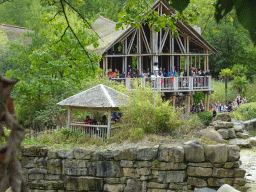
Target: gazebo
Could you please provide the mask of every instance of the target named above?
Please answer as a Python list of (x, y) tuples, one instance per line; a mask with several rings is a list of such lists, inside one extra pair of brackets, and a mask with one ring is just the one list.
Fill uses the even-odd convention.
[[(94, 134), (97, 130), (96, 129), (106, 130), (107, 131), (102, 131), (107, 133), (107, 138), (111, 137), (110, 136), (111, 126), (111, 116), (112, 112), (117, 111), (120, 109), (118, 108), (128, 100), (128, 96), (102, 84), (100, 84), (96, 86), (85, 91), (81, 92), (66, 99), (56, 104), (64, 106), (68, 106), (68, 121), (67, 126), (68, 128), (77, 126), (78, 127), (83, 127), (83, 129), (87, 126), (88, 126), (90, 134), (93, 130)], [(70, 118), (70, 113), (71, 109), (83, 110), (90, 111), (99, 111), (108, 112), (108, 124), (106, 125), (88, 125), (84, 123), (71, 123)]]

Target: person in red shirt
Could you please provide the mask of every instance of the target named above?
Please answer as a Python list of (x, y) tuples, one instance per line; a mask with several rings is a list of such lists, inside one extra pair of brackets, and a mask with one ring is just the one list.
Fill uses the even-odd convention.
[[(89, 116), (87, 116), (84, 122), (84, 123), (89, 125), (89, 123), (90, 125), (92, 121), (91, 120)], [(85, 126), (85, 132), (88, 132), (89, 130), (87, 126)]]

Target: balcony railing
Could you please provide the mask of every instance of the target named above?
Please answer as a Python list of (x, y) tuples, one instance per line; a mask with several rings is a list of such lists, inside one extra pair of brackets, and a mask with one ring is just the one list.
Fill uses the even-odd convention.
[[(155, 88), (158, 90), (162, 92), (166, 92), (193, 91), (210, 90), (211, 88), (211, 76), (198, 76), (192, 77), (188, 76), (190, 77), (156, 77)], [(112, 78), (111, 81), (115, 81), (117, 82), (124, 83), (125, 86), (130, 89), (134, 89), (139, 86), (146, 86), (146, 84), (153, 88), (154, 86), (154, 82), (150, 79), (152, 78)]]

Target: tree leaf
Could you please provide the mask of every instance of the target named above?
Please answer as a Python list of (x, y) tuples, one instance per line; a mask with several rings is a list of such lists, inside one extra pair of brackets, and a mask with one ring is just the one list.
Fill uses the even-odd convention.
[(233, 0), (218, 0), (218, 1), (215, 6), (215, 18), (217, 22), (217, 23), (227, 14), (231, 11), (234, 5), (234, 4)]
[(172, 1), (169, 1), (172, 8), (173, 8), (180, 12), (183, 12), (189, 4), (190, 2), (190, 0), (173, 0), (175, 1), (170, 2)]
[(256, 9), (255, 2), (248, 0), (235, 0), (235, 6), (237, 17), (239, 21), (243, 26), (244, 27), (249, 30), (250, 34), (250, 36), (255, 46), (256, 44), (256, 25), (254, 24), (256, 19)]

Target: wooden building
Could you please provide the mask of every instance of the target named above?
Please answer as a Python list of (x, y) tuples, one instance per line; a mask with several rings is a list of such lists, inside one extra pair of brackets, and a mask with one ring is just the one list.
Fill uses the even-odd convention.
[[(171, 80), (170, 77), (157, 78), (157, 89), (166, 95), (172, 97), (175, 105), (176, 96), (183, 95), (186, 101), (186, 104), (190, 104), (191, 95), (196, 91), (202, 91), (206, 94), (205, 99), (206, 109), (209, 109), (209, 104), (210, 94), (212, 93), (210, 76), (194, 77), (189, 77), (189, 72), (192, 67), (205, 71), (209, 70), (209, 55), (217, 52), (217, 50), (202, 37), (199, 31), (192, 27), (181, 22), (177, 23), (176, 26), (180, 37), (174, 37), (173, 32), (169, 29), (153, 33), (147, 24), (143, 25), (141, 28), (129, 27), (123, 29), (115, 30), (116, 23), (105, 18), (100, 15), (99, 17), (92, 25), (93, 30), (98, 33), (100, 37), (99, 42), (99, 47), (95, 50), (91, 45), (88, 49), (102, 55), (102, 59), (98, 66), (103, 69), (104, 76), (111, 68), (112, 72), (116, 69), (127, 74), (127, 68), (134, 66), (140, 74), (144, 71), (149, 71), (153, 74), (153, 64), (158, 62), (158, 67), (164, 69), (167, 74), (170, 71), (179, 71), (182, 69), (186, 75), (181, 77), (175, 77)], [(164, 14), (169, 15), (175, 14), (176, 11), (164, 0), (159, 0), (150, 8), (154, 11), (157, 11), (160, 15)], [(132, 78), (124, 78), (125, 84), (131, 87)], [(144, 78), (141, 83), (144, 84), (151, 81), (150, 79)]]

